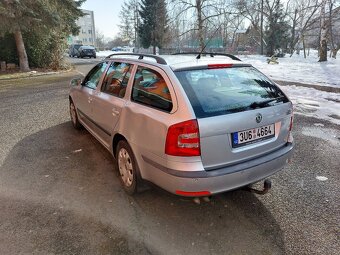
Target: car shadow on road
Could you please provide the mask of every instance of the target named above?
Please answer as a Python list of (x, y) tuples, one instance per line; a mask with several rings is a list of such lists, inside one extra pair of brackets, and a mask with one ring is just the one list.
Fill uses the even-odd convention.
[[(8, 155), (0, 169), (0, 197), (14, 197), (18, 200), (27, 201), (32, 200), (32, 204), (44, 207), (49, 206), (66, 209), (82, 216), (86, 215), (91, 220), (114, 228), (135, 240), (133, 247), (126, 247), (132, 252), (141, 247), (134, 244), (141, 243), (150, 253), (171, 254), (285, 254), (283, 234), (274, 217), (255, 195), (244, 191), (235, 191), (215, 196), (208, 202), (196, 204), (190, 199), (179, 197), (168, 193), (158, 188), (154, 188), (131, 198), (123, 192), (114, 169), (114, 163), (109, 152), (85, 130), (77, 131), (73, 129), (70, 122), (66, 122), (31, 135), (18, 142)], [(92, 244), (84, 241), (82, 245), (93, 245), (100, 247), (100, 243)], [(48, 232), (49, 228), (47, 223), (40, 227)], [(77, 235), (77, 232), (68, 231), (67, 235)], [(13, 206), (13, 214), (19, 208)], [(72, 215), (71, 222), (78, 218)], [(40, 217), (39, 214), (26, 217)], [(20, 211), (25, 211), (24, 206)], [(89, 235), (94, 233), (90, 230)]]

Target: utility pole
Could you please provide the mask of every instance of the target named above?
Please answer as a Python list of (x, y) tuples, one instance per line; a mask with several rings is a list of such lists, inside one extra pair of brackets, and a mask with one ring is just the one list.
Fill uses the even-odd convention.
[(261, 45), (260, 43), (261, 47), (261, 55), (265, 54), (264, 53), (264, 49), (263, 38), (263, 1), (265, 0), (261, 0), (261, 25), (260, 23), (261, 29), (260, 33)]

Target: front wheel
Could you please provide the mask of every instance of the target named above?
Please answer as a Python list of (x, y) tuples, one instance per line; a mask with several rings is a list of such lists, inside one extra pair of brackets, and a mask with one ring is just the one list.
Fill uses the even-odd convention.
[(124, 140), (121, 140), (118, 144), (116, 152), (116, 165), (119, 171), (120, 180), (122, 185), (124, 189), (129, 195), (134, 195), (137, 191), (137, 190), (138, 167), (133, 153), (131, 148), (128, 143)]
[(82, 128), (82, 126), (79, 121), (75, 106), (73, 102), (71, 100), (69, 106), (71, 120), (72, 122), (73, 127), (78, 130)]

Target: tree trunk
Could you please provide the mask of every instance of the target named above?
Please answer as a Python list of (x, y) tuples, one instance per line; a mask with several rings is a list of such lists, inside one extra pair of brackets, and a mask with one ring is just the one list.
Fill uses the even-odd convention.
[(17, 52), (19, 59), (20, 70), (25, 72), (30, 71), (28, 60), (25, 47), (20, 28), (17, 28), (14, 33), (15, 40), (16, 44)]
[(321, 19), (321, 23), (320, 42), (320, 52), (319, 50), (320, 55), (319, 62), (322, 62), (327, 61), (327, 37), (328, 29), (325, 18), (325, 10), (326, 0), (323, 0), (322, 2), (321, 9), (321, 13), (320, 17)]
[(302, 36), (302, 41), (303, 45), (304, 57), (306, 60), (306, 52), (305, 39), (303, 34)]
[(260, 41), (261, 51), (261, 55), (265, 54), (264, 53), (264, 49), (263, 36), (263, 15), (264, 17), (263, 13), (264, 11), (263, 7), (264, 3), (263, 1), (265, 0), (261, 0), (261, 17), (260, 24), (261, 28), (260, 35)]
[(202, 0), (196, 0), (197, 17), (198, 25), (198, 32), (199, 40), (200, 50), (203, 50), (205, 45), (204, 40), (203, 31), (203, 27), (202, 10)]
[(333, 28), (332, 30), (333, 23), (332, 19), (333, 13), (332, 15), (333, 8), (333, 4), (334, 3), (330, 2), (329, 13), (329, 24), (330, 38), (331, 46), (330, 57), (336, 58), (336, 48), (334, 43), (333, 34)]
[(295, 37), (297, 18), (298, 11), (299, 10), (295, 9), (294, 14), (293, 23), (291, 31), (292, 37), (291, 35), (290, 47), (290, 51), (291, 55), (289, 56), (292, 56), (294, 52), (295, 48)]

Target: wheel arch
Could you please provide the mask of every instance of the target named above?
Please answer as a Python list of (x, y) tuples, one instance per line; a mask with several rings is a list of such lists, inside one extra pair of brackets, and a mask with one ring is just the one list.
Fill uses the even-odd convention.
[(120, 133), (116, 133), (118, 134), (115, 134), (112, 140), (112, 154), (115, 159), (116, 157), (115, 153), (116, 155), (116, 152), (117, 146), (119, 142), (119, 141), (123, 140), (127, 142), (128, 143), (127, 139), (122, 135)]

